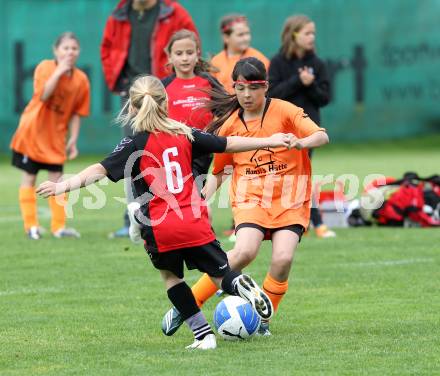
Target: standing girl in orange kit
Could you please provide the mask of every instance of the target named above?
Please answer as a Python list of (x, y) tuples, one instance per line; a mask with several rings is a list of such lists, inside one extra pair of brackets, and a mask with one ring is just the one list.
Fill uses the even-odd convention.
[[(44, 60), (36, 67), (34, 75), (34, 92), (31, 100), (26, 107), (21, 117), (18, 128), (14, 135), (10, 145), (13, 153), (12, 164), (23, 171), (19, 194), (20, 208), (24, 223), (24, 228), (30, 239), (38, 240), (41, 236), (37, 213), (35, 185), (39, 170), (48, 170), (48, 179), (54, 182), (60, 180), (66, 159), (75, 159), (78, 154), (77, 143), (80, 127), (80, 118), (89, 115), (90, 99), (90, 86), (86, 74), (75, 66), (80, 53), (80, 46), (77, 38), (72, 32), (66, 32), (59, 36), (54, 45), (53, 50), (56, 59), (50, 60)], [(79, 237), (79, 233), (75, 229), (65, 227), (66, 217), (64, 209), (65, 199), (64, 194), (48, 200), (51, 211), (51, 232), (56, 238), (71, 237)], [(66, 144), (66, 139), (69, 129), (70, 134)]]

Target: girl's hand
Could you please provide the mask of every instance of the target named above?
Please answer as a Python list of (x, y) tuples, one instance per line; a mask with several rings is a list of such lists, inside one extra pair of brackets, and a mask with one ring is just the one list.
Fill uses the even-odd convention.
[(68, 72), (73, 69), (73, 64), (71, 60), (67, 58), (63, 58), (65, 59), (58, 60), (56, 70), (57, 72), (60, 76)]
[(315, 79), (315, 77), (313, 73), (311, 73), (311, 72), (307, 66), (298, 69), (299, 75), (299, 77), (304, 86), (310, 86), (313, 82)]
[(79, 153), (75, 142), (71, 140), (68, 141), (66, 148), (68, 159), (71, 160), (75, 159), (78, 155)]
[(57, 183), (49, 181), (44, 181), (46, 182), (41, 183), (37, 189), (36, 192), (39, 196), (46, 198), (50, 196), (54, 196), (58, 193), (56, 192), (62, 193), (59, 188), (58, 185), (60, 183)]
[(293, 135), (294, 134), (288, 133), (290, 134), (280, 133), (276, 133), (269, 137), (270, 144), (269, 147), (283, 147), (290, 148), (291, 143)]
[(299, 150), (302, 150), (304, 147), (301, 141), (301, 139), (298, 139), (296, 136), (292, 135), (292, 136), (289, 149), (293, 149), (292, 148)]

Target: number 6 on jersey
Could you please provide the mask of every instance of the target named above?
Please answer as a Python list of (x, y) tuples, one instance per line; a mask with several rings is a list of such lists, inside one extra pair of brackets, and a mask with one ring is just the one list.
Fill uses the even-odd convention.
[[(177, 157), (178, 153), (177, 147), (173, 147), (164, 150), (162, 157), (164, 164), (166, 175), (167, 188), (170, 192), (175, 194), (182, 192), (183, 188), (183, 177), (181, 168), (180, 164), (176, 161), (170, 161), (170, 155)], [(174, 186), (176, 182), (177, 186)], [(174, 174), (172, 173), (174, 169)]]

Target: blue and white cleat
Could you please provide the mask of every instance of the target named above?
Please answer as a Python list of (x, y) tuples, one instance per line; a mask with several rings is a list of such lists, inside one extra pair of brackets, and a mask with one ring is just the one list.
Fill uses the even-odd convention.
[(180, 327), (183, 323), (184, 322), (180, 313), (175, 307), (172, 307), (164, 316), (162, 320), (162, 332), (167, 336), (172, 336)]

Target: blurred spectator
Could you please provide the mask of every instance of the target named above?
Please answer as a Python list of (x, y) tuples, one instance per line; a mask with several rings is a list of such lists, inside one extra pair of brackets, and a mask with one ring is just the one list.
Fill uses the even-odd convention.
[(250, 47), (251, 39), (251, 33), (247, 18), (243, 15), (237, 14), (232, 14), (222, 17), (220, 24), (220, 31), (222, 35), (223, 43), (223, 50), (213, 57), (211, 61), (212, 65), (220, 71), (213, 74), (229, 93), (234, 93), (232, 85), (232, 74), (235, 64), (241, 59), (247, 57), (254, 57), (263, 62), (267, 71), (269, 64), (269, 60), (259, 51)]
[[(187, 11), (177, 2), (169, 0), (121, 0), (107, 21), (101, 46), (101, 59), (106, 82), (110, 90), (121, 95), (122, 106), (127, 99), (128, 90), (135, 77), (142, 74), (152, 74), (160, 78), (164, 78), (168, 74), (166, 66), (168, 60), (165, 49), (169, 39), (177, 30), (186, 29), (197, 32), (193, 20)], [(128, 237), (129, 218), (126, 211), (124, 218), (124, 226), (118, 230), (110, 234), (111, 237)], [(128, 203), (133, 201), (131, 182), (126, 181), (126, 195)], [(123, 128), (124, 136), (132, 136), (132, 130), (128, 125)]]
[[(282, 43), (280, 51), (271, 59), (269, 70), (269, 97), (279, 98), (290, 102), (304, 109), (305, 113), (317, 124), (320, 125), (320, 108), (328, 104), (330, 99), (329, 94), (329, 83), (326, 65), (315, 53), (315, 37), (316, 31), (314, 22), (305, 15), (295, 15), (286, 19), (281, 37)], [(323, 222), (315, 202), (311, 211), (311, 221), (318, 237), (325, 238), (337, 236)], [(312, 150), (309, 152), (311, 158)]]

